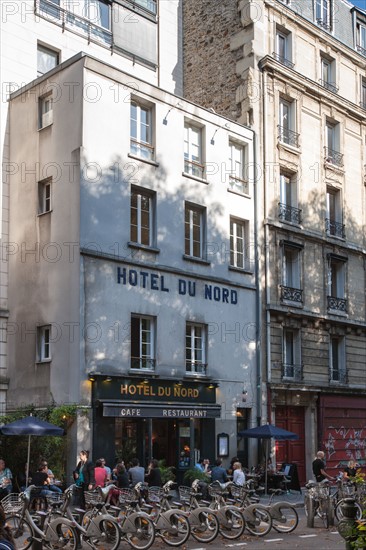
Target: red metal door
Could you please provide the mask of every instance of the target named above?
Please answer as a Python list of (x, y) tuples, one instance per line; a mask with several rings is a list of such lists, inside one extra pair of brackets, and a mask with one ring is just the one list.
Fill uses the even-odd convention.
[(281, 441), (276, 441), (276, 460), (277, 464), (286, 463), (293, 463), (297, 465), (299, 480), (301, 485), (305, 484), (306, 480), (305, 459), (305, 429), (304, 416), (305, 412), (303, 407), (278, 406), (276, 409), (276, 426), (295, 433), (299, 436), (299, 440)]

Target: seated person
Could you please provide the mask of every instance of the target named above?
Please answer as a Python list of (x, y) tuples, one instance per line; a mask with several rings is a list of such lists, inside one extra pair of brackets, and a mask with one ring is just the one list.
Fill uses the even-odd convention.
[(221, 483), (224, 483), (228, 481), (227, 474), (226, 470), (222, 467), (222, 460), (221, 458), (217, 458), (215, 462), (215, 466), (212, 468), (211, 475), (211, 480), (212, 482), (217, 481)]
[(95, 464), (94, 472), (95, 480), (95, 486), (98, 487), (105, 487), (107, 480), (107, 473), (104, 467), (101, 459), (98, 459)]
[(47, 471), (48, 467), (41, 463), (39, 467), (37, 472), (35, 472), (32, 478), (32, 484), (41, 489), (40, 495), (45, 496), (50, 496), (54, 493), (49, 490), (50, 481), (48, 475)]
[(59, 493), (62, 493), (62, 489), (56, 485), (55, 484), (55, 477), (52, 471), (48, 468), (48, 464), (46, 460), (42, 460), (41, 463), (42, 466), (43, 464), (46, 468), (47, 466), (47, 472), (49, 480), (49, 485), (48, 489), (51, 491)]
[(27, 488), (26, 487), (30, 485), (32, 481), (32, 474), (30, 470), (28, 470), (28, 484), (27, 481), (27, 477), (26, 479), (27, 473), (27, 463), (25, 463), (24, 472), (20, 472), (17, 476), (17, 479), (20, 490), (23, 491)]
[(12, 477), (12, 473), (9, 468), (6, 467), (5, 462), (1, 457), (0, 460), (0, 499), (1, 499), (11, 493), (13, 489), (12, 481), (13, 475)]

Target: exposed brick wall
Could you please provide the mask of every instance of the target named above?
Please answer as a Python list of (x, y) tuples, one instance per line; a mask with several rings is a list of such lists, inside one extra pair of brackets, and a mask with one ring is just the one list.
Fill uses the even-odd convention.
[(213, 108), (217, 113), (232, 119), (238, 119), (240, 115), (240, 104), (236, 104), (236, 91), (240, 84), (240, 78), (236, 73), (236, 63), (242, 55), (242, 47), (231, 52), (230, 41), (233, 36), (242, 29), (239, 13), (237, 7), (237, 0), (184, 0), (183, 4), (184, 68), (184, 96), (188, 99), (207, 108)]

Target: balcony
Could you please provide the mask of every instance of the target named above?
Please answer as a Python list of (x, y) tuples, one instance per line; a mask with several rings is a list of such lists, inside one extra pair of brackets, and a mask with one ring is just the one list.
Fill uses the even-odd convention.
[(278, 125), (278, 137), (279, 141), (285, 144), (290, 145), (297, 148), (299, 147), (299, 134), (282, 126)]
[(272, 55), (274, 59), (275, 59), (282, 64), (291, 69), (294, 67), (294, 63), (293, 63), (288, 59), (282, 56), (275, 52), (273, 52)]
[(282, 363), (282, 380), (285, 381), (289, 380), (290, 381), (301, 381), (303, 376), (303, 368), (302, 364), (288, 364), (284, 363), (283, 365)]
[(155, 370), (155, 366), (156, 360), (151, 358), (141, 357), (131, 357), (131, 369), (136, 370), (149, 371), (153, 371)]
[(324, 147), (324, 161), (335, 166), (342, 167), (343, 167), (343, 154), (337, 151), (331, 149), (327, 147)]
[(193, 375), (206, 375), (207, 369), (207, 364), (201, 362), (195, 361), (186, 361), (186, 374)]
[(339, 89), (335, 84), (326, 80), (320, 79), (319, 82), (321, 85), (321, 86), (334, 93), (337, 94)]
[(184, 159), (184, 173), (202, 179), (204, 179), (204, 165), (195, 161), (190, 161), (186, 159)]
[(325, 225), (326, 231), (328, 235), (333, 236), (340, 238), (345, 238), (345, 225), (337, 221), (326, 218), (325, 221)]
[(329, 31), (331, 30), (331, 26), (329, 21), (330, 20), (319, 18), (317, 20), (317, 25), (325, 30)]
[(363, 55), (364, 56), (366, 56), (366, 49), (360, 45), (358, 43), (356, 46), (357, 51)]
[(348, 378), (346, 370), (343, 368), (335, 369), (330, 368), (329, 373), (329, 382), (332, 383), (342, 384), (343, 385), (348, 383)]
[(249, 194), (249, 182), (240, 178), (230, 175), (229, 176), (229, 187), (231, 191), (237, 192), (243, 194)]
[(62, 27), (63, 30), (66, 29), (74, 33), (87, 38), (88, 42), (95, 42), (108, 47), (112, 46), (112, 32), (108, 29), (96, 24), (88, 19), (75, 14), (70, 10), (63, 9), (54, 2), (47, 0), (35, 0), (35, 14)]
[(288, 205), (283, 203), (278, 203), (279, 209), (279, 219), (283, 221), (290, 222), (296, 224), (300, 224), (301, 222), (301, 214), (302, 210)]
[(336, 297), (331, 296), (327, 296), (327, 306), (328, 310), (336, 311), (339, 312), (343, 313), (347, 313), (347, 299)]
[(131, 154), (132, 154), (147, 160), (154, 160), (154, 147), (148, 143), (144, 142), (140, 142), (136, 140), (137, 139), (131, 137), (130, 144), (130, 150)]
[(280, 287), (281, 289), (281, 293), (280, 297), (281, 301), (288, 301), (295, 302), (301, 304), (303, 303), (303, 291), (302, 289), (294, 288), (286, 286), (281, 285)]

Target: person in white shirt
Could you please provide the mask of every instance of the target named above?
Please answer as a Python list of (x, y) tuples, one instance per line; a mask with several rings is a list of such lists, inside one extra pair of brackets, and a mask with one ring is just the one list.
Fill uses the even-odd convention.
[(243, 486), (245, 482), (245, 475), (242, 469), (242, 464), (239, 462), (235, 462), (233, 465), (233, 481), (236, 485), (241, 486)]

